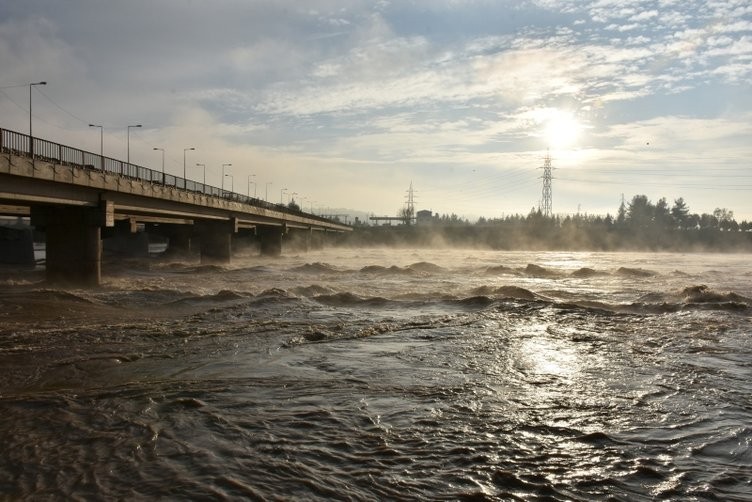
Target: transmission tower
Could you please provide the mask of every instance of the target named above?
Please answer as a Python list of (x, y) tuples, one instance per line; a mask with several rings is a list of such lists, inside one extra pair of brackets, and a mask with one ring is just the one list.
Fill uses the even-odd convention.
[(548, 217), (553, 217), (552, 206), (552, 171), (553, 169), (550, 155), (548, 151), (544, 159), (544, 165), (542, 166), (543, 172), (542, 180), (543, 178), (542, 196), (540, 210), (543, 216)]
[(405, 223), (409, 225), (414, 218), (415, 214), (414, 195), (414, 191), (412, 182), (411, 180), (409, 188), (407, 192), (406, 200)]

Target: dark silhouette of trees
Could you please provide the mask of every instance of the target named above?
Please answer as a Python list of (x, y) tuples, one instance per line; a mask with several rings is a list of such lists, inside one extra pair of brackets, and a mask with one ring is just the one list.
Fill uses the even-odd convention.
[(296, 203), (294, 199), (293, 199), (287, 204), (287, 208), (294, 211), (301, 211), (301, 210), (300, 206)]
[(622, 202), (615, 218), (611, 216), (572, 215), (547, 217), (534, 207), (527, 215), (514, 214), (498, 218), (481, 218), (473, 224), (455, 214), (436, 214), (426, 223), (388, 227), (360, 226), (346, 241), (373, 244), (435, 245), (440, 242), (450, 245), (484, 246), (494, 249), (535, 249), (691, 251), (702, 250), (725, 251), (752, 251), (752, 224), (746, 221), (737, 222), (732, 211), (719, 207), (711, 213), (693, 214), (683, 198), (676, 199), (671, 207), (664, 197), (653, 204), (646, 195), (636, 195), (628, 202)]
[(674, 201), (674, 204), (671, 209), (671, 216), (675, 225), (677, 229), (685, 230), (689, 228), (690, 219), (689, 218), (689, 209), (683, 198), (680, 197)]

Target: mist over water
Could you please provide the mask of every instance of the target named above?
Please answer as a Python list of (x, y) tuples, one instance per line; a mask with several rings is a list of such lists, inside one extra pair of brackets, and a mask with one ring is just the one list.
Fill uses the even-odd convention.
[(0, 494), (6, 499), (206, 499), (311, 499), (650, 500), (750, 500), (752, 496), (752, 322), (752, 269), (750, 255), (516, 252), (449, 250), (338, 249), (272, 259), (242, 256), (226, 267), (156, 260), (106, 266), (104, 287), (94, 290), (64, 290), (37, 284), (38, 274), (0, 274), (0, 438), (5, 449), (0, 461)]

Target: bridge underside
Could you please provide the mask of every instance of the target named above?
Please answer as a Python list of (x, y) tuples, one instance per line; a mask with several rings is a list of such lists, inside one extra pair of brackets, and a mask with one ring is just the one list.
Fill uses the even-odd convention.
[(132, 236), (146, 231), (167, 238), (170, 252), (178, 254), (200, 252), (201, 263), (227, 263), (231, 260), (234, 237), (240, 233), (254, 235), (262, 255), (279, 255), (289, 234), (298, 233), (309, 248), (312, 234), (349, 231), (349, 227), (304, 213), (288, 214), (280, 207), (261, 207), (238, 201), (191, 192), (136, 179), (126, 179), (118, 175), (51, 163), (46, 163), (3, 153), (0, 157), (0, 215), (30, 218), (30, 224), (46, 236), (46, 276), (48, 281), (73, 285), (91, 286), (100, 284), (102, 272), (103, 237), (119, 237), (124, 243)]

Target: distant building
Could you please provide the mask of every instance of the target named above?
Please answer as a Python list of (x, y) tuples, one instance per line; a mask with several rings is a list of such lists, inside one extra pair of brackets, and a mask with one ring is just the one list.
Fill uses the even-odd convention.
[(430, 224), (433, 218), (432, 211), (428, 210), (421, 210), (416, 212), (416, 224)]

